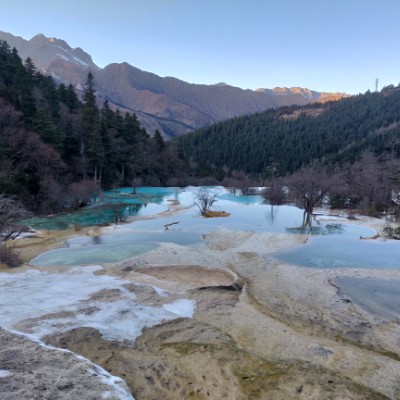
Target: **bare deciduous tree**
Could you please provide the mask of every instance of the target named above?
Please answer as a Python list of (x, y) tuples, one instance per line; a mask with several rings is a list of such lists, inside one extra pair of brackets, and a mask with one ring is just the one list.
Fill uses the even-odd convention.
[(392, 166), (387, 163), (379, 162), (371, 153), (364, 153), (362, 158), (356, 162), (349, 168), (347, 176), (349, 191), (349, 196), (362, 213), (374, 213), (382, 211), (387, 211), (392, 204), (392, 191), (395, 186), (395, 180), (396, 174), (392, 174)]
[(204, 188), (199, 190), (199, 191), (195, 197), (195, 203), (198, 207), (201, 215), (205, 215), (205, 214), (212, 206), (215, 202), (216, 201), (217, 193), (216, 192), (209, 189)]
[(19, 202), (9, 197), (7, 197), (3, 194), (0, 194), (0, 262), (3, 262), (11, 267), (15, 267), (21, 264), (21, 261), (18, 255), (13, 248), (9, 248), (5, 243), (9, 240), (14, 240), (24, 231), (24, 227), (17, 221), (30, 215)]
[(3, 194), (0, 194), (0, 241), (8, 241), (6, 240), (14, 239), (20, 235), (24, 228), (17, 221), (28, 216), (29, 214), (21, 204), (21, 203), (9, 197), (7, 197)]
[(87, 204), (92, 200), (95, 200), (98, 195), (100, 194), (100, 190), (98, 186), (94, 180), (85, 180), (78, 182), (72, 183), (68, 188), (68, 208), (77, 209)]
[(287, 193), (286, 194), (284, 183), (282, 179), (277, 178), (273, 178), (268, 181), (265, 188), (262, 193), (262, 195), (267, 201), (271, 206), (278, 205), (282, 205), (286, 201), (286, 197)]
[(288, 190), (288, 200), (304, 210), (304, 225), (311, 225), (311, 218), (314, 208), (322, 203), (323, 200), (328, 194), (331, 189), (338, 184), (338, 176), (333, 176), (328, 173), (325, 168), (309, 167), (311, 168), (303, 168), (286, 179), (286, 183)]

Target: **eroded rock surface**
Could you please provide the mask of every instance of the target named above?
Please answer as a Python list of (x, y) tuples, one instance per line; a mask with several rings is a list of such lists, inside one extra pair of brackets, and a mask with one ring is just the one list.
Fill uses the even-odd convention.
[(52, 399), (62, 400), (79, 399), (92, 400), (105, 399), (116, 400), (120, 399), (127, 400), (133, 399), (127, 386), (121, 379), (110, 376), (102, 369), (82, 357), (70, 352), (44, 346), (21, 335), (9, 332), (0, 328), (0, 399), (11, 400)]

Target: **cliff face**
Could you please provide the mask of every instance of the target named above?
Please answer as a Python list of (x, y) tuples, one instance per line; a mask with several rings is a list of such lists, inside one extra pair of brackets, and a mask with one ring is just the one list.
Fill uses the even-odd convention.
[(72, 83), (78, 91), (82, 90), (89, 70), (94, 74), (99, 102), (107, 99), (111, 105), (123, 111), (135, 112), (143, 126), (151, 133), (158, 129), (167, 137), (175, 136), (228, 118), (257, 112), (285, 105), (297, 104), (302, 105), (317, 101), (337, 100), (345, 95), (338, 94), (321, 93), (301, 88), (284, 88), (245, 90), (222, 83), (210, 85), (191, 84), (172, 77), (161, 77), (134, 67), (127, 63), (111, 64), (102, 69), (93, 62), (91, 56), (79, 48), (72, 49), (64, 40), (47, 37), (39, 33), (29, 41), (0, 31), (0, 40), (6, 40), (11, 47), (15, 47), (24, 61), (29, 56), (40, 71), (53, 77), (59, 82)]

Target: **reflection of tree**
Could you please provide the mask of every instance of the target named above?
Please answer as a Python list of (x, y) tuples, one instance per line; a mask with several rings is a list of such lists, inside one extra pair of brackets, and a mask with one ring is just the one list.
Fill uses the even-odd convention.
[[(271, 206), (280, 205), (286, 202), (294, 204), (304, 210), (304, 218), (301, 230), (306, 230), (305, 227), (309, 227), (308, 231), (312, 231), (312, 216), (314, 208), (322, 203), (324, 199), (328, 196), (330, 190), (337, 185), (340, 177), (329, 174), (326, 168), (318, 166), (303, 168), (289, 176), (280, 178), (276, 177), (272, 177), (267, 184), (267, 186), (263, 192), (263, 196)], [(271, 218), (273, 221), (273, 208), (271, 208)]]
[(275, 217), (279, 210), (279, 206), (278, 209), (276, 206), (275, 209), (273, 204), (271, 204), (270, 207), (269, 211), (266, 211), (266, 218), (269, 224), (272, 225), (274, 224), (274, 221)]
[(303, 224), (300, 227), (286, 228), (287, 233), (301, 234), (322, 235), (331, 235), (340, 234), (344, 232), (344, 225), (337, 223), (324, 225), (312, 226), (312, 224), (305, 220), (303, 220)]
[(92, 241), (94, 245), (98, 245), (103, 244), (103, 240), (101, 235), (95, 235), (92, 237)]
[(304, 215), (303, 226), (308, 225), (312, 230), (312, 215), (314, 208), (322, 203), (323, 199), (327, 196), (329, 192), (338, 182), (338, 178), (330, 176), (325, 168), (311, 167), (313, 168), (302, 169), (287, 178), (286, 182), (288, 189), (288, 199), (299, 207), (304, 210)]
[(332, 224), (328, 224), (325, 226), (327, 233), (327, 234), (331, 235), (336, 234), (340, 234), (344, 232), (344, 227), (342, 224), (338, 223), (334, 223)]

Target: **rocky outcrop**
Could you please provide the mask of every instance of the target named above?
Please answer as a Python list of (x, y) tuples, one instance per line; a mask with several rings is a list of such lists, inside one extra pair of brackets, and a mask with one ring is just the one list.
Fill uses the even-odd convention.
[(76, 399), (85, 399), (134, 400), (123, 380), (110, 375), (104, 370), (83, 357), (66, 350), (62, 350), (51, 346), (45, 346), (42, 342), (30, 340), (27, 336), (20, 335), (0, 328), (0, 398), (10, 400), (53, 399), (63, 400)]

